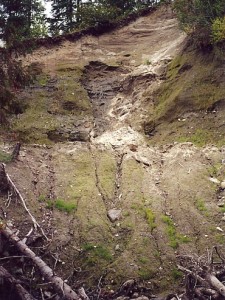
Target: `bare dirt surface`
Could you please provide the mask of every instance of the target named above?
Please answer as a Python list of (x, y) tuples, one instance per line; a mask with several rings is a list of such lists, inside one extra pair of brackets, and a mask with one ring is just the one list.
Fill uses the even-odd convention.
[[(120, 295), (114, 291), (127, 279), (136, 279), (142, 287), (134, 296), (132, 291), (126, 292), (129, 300), (141, 294), (151, 298), (154, 293), (164, 293), (177, 286), (181, 276), (176, 267), (176, 257), (182, 254), (203, 253), (209, 245), (223, 244), (225, 240), (224, 232), (225, 226), (223, 219), (224, 199), (223, 190), (225, 149), (212, 146), (198, 148), (191, 143), (173, 143), (162, 146), (156, 145), (152, 146), (144, 135), (141, 124), (147, 119), (149, 106), (154, 105), (153, 93), (163, 81), (167, 65), (183, 46), (185, 36), (178, 28), (176, 19), (168, 9), (162, 8), (148, 16), (142, 17), (130, 25), (97, 38), (89, 36), (75, 43), (66, 42), (55, 49), (39, 49), (26, 58), (25, 64), (37, 62), (42, 64), (44, 74), (38, 80), (35, 87), (28, 87), (23, 95), (28, 104), (28, 108), (23, 114), (12, 120), (16, 137), (30, 142), (29, 146), (24, 143), (18, 160), (7, 164), (7, 171), (26, 200), (29, 208), (43, 228), (49, 240), (42, 239), (40, 231), (37, 237), (31, 235), (29, 245), (51, 265), (57, 273), (65, 279), (75, 288), (84, 285), (88, 292), (90, 287), (96, 288), (96, 299), (101, 299), (107, 295), (108, 299), (116, 299)], [(20, 203), (13, 196), (9, 204), (3, 196), (1, 207), (2, 213), (19, 231), (19, 236), (24, 237), (29, 231), (32, 224)], [(3, 263), (20, 276), (29, 273), (31, 278), (38, 277), (35, 270), (29, 269), (29, 263), (25, 261), (22, 267), (13, 267), (12, 262), (4, 258), (13, 255), (13, 249), (4, 250), (0, 251), (4, 259)], [(52, 292), (39, 283), (35, 288), (38, 298), (42, 289), (42, 299), (54, 299)], [(10, 145), (6, 143), (1, 146), (2, 150), (10, 152)]]

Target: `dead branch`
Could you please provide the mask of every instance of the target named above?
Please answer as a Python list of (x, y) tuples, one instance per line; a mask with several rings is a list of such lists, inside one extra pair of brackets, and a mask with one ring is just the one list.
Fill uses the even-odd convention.
[[(182, 265), (185, 264), (185, 267), (180, 265), (177, 266), (179, 270), (186, 274), (186, 296), (192, 296), (196, 295), (198, 299), (220, 299), (221, 295), (225, 300), (225, 285), (221, 282), (223, 278), (225, 268), (224, 264), (224, 260), (217, 247), (213, 247), (213, 249), (211, 252), (207, 251), (207, 255), (199, 257), (190, 256), (182, 258)], [(215, 253), (220, 258), (220, 263), (215, 263), (213, 255)]]
[(7, 270), (1, 266), (0, 267), (0, 278), (2, 278), (15, 287), (16, 290), (21, 300), (35, 300), (35, 298), (29, 293), (28, 293), (26, 289), (22, 287), (22, 286)]
[(23, 242), (20, 240), (18, 236), (14, 234), (12, 230), (7, 226), (3, 226), (1, 229), (2, 234), (17, 247), (20, 252), (30, 258), (33, 262), (38, 268), (45, 280), (52, 283), (55, 289), (59, 294), (64, 296), (65, 299), (70, 300), (81, 300), (81, 299), (77, 294), (77, 293), (72, 290), (70, 286), (65, 283), (62, 279), (54, 274), (52, 269), (39, 257)]
[(9, 175), (6, 173), (5, 168), (3, 163), (2, 166), (2, 167), (4, 171), (8, 184), (13, 191), (19, 198), (21, 200), (22, 204), (26, 211), (29, 215), (33, 223), (35, 230), (38, 228), (40, 229), (44, 237), (48, 240), (48, 239), (44, 232), (42, 228), (39, 224), (35, 218), (31, 213), (26, 204), (26, 202), (16, 186), (13, 182)]
[(202, 286), (210, 288), (208, 287), (210, 287), (208, 282), (197, 274), (196, 274), (190, 270), (179, 265), (178, 266), (177, 264), (178, 270), (182, 271), (182, 272), (192, 276), (195, 280), (199, 282)]

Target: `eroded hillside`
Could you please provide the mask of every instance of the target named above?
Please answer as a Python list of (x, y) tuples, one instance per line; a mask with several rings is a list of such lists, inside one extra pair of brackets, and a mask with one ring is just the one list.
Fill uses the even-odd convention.
[[(103, 292), (111, 293), (111, 299), (117, 298), (112, 292), (126, 280), (134, 278), (143, 284), (147, 297), (156, 292), (165, 292), (177, 285), (181, 275), (176, 268), (177, 255), (194, 253), (201, 254), (211, 245), (224, 244), (224, 191), (221, 187), (225, 169), (224, 160), (225, 148), (210, 145), (200, 148), (189, 142), (181, 143), (172, 136), (181, 137), (184, 133), (174, 134), (172, 125), (181, 124), (184, 128), (187, 117), (178, 115), (170, 96), (164, 96), (171, 87), (165, 88), (170, 79), (175, 86), (175, 76), (192, 69), (186, 65), (181, 72), (181, 65), (169, 64), (183, 48), (186, 36), (178, 29), (177, 21), (168, 8), (161, 9), (111, 33), (97, 37), (87, 36), (74, 43), (66, 41), (56, 48), (40, 49), (27, 57), (24, 63), (41, 65), (42, 71), (35, 83), (17, 96), (24, 101), (24, 112), (11, 119), (11, 132), (2, 134), (2, 149), (10, 151), (8, 141), (22, 140), (23, 144), (18, 161), (9, 163), (6, 168), (48, 237), (48, 242), (36, 238), (30, 242), (32, 247), (39, 247), (39, 251), (54, 268), (56, 272), (77, 288), (84, 283), (86, 287), (100, 285)], [(2, 205), (8, 219), (19, 230), (21, 238), (30, 230), (31, 222), (20, 204), (13, 199), (8, 208)], [(157, 107), (160, 96), (162, 106), (166, 105), (164, 114)], [(181, 112), (196, 114), (197, 109), (203, 106)], [(31, 272), (27, 266), (22, 272)], [(174, 112), (175, 118), (169, 118)], [(12, 264), (6, 260), (5, 265)]]

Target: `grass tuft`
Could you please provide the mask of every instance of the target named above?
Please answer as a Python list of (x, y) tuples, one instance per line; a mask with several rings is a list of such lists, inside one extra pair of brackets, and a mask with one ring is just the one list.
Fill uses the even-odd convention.
[(179, 280), (183, 277), (183, 273), (176, 268), (174, 267), (171, 272), (172, 277), (174, 280), (175, 281)]
[(69, 203), (61, 199), (57, 199), (54, 204), (55, 208), (56, 208), (61, 211), (65, 211), (65, 212), (69, 213), (77, 209), (77, 205), (74, 203)]
[[(58, 199), (54, 200), (49, 200), (47, 201), (47, 205), (46, 207), (50, 209), (53, 209), (54, 207), (59, 210), (62, 211), (69, 213), (70, 213), (76, 210), (77, 208), (77, 204), (69, 202), (67, 202), (62, 199)], [(40, 197), (39, 198), (40, 200)]]

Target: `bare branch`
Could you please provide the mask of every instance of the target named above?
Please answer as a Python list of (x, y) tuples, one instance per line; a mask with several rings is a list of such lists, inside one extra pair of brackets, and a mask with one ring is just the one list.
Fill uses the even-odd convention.
[(70, 286), (65, 283), (60, 277), (56, 276), (51, 268), (39, 257), (23, 242), (21, 241), (17, 235), (15, 235), (9, 227), (6, 226), (1, 228), (1, 231), (3, 235), (17, 247), (19, 251), (31, 259), (33, 262), (38, 268), (45, 279), (47, 281), (52, 283), (56, 291), (65, 297), (65, 299), (70, 300), (81, 300), (81, 298), (72, 290)]

